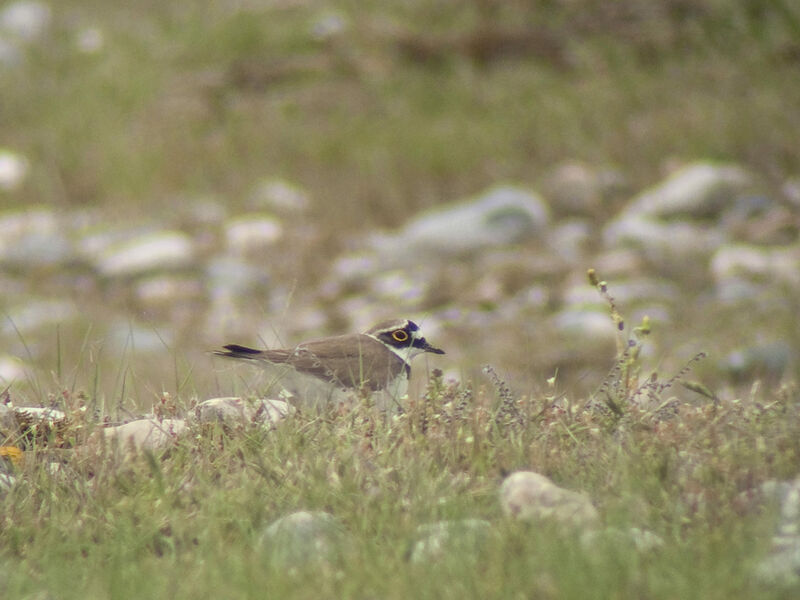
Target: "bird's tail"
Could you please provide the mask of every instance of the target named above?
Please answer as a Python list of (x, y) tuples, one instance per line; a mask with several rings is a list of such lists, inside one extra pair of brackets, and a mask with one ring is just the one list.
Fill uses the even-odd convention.
[(262, 352), (262, 351), (239, 345), (231, 344), (223, 347), (225, 351), (215, 351), (213, 354), (218, 356), (241, 359), (256, 359)]

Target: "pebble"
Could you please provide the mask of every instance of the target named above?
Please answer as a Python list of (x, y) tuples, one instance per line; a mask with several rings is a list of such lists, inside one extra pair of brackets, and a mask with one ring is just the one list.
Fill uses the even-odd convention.
[(228, 427), (244, 427), (256, 423), (270, 429), (296, 412), (295, 408), (286, 402), (278, 400), (264, 399), (250, 402), (239, 397), (223, 397), (206, 400), (197, 405), (194, 411), (195, 417), (200, 424), (218, 423)]
[(800, 478), (798, 478), (784, 486), (775, 486), (780, 504), (780, 512), (777, 530), (772, 539), (772, 545), (769, 555), (757, 565), (755, 573), (758, 579), (770, 584), (790, 587), (800, 585)]
[(329, 565), (336, 559), (338, 551), (342, 546), (346, 538), (344, 529), (331, 514), (319, 511), (315, 512), (299, 511), (280, 518), (269, 525), (260, 536), (260, 544), (266, 550), (270, 563), (275, 566), (289, 568), (293, 572), (299, 568)]
[(0, 324), (0, 333), (7, 334), (27, 333), (56, 326), (79, 318), (81, 313), (74, 303), (66, 300), (44, 299), (31, 299), (27, 303), (12, 306), (7, 308), (6, 317)]
[(470, 254), (486, 248), (507, 246), (539, 235), (549, 222), (548, 208), (540, 196), (532, 191), (510, 186), (499, 186), (490, 189), (474, 199), (437, 208), (413, 219), (402, 229), (392, 234), (377, 235), (372, 237), (371, 244), (381, 258), (382, 265), (412, 263), (416, 260), (428, 261), (436, 257)]
[(172, 329), (165, 327), (156, 328), (154, 324), (141, 324), (128, 319), (115, 319), (108, 327), (106, 338), (112, 348), (121, 352), (151, 353), (164, 352), (170, 352), (174, 342), (175, 333)]
[(477, 560), (481, 552), (486, 546), (492, 533), (490, 522), (479, 519), (462, 519), (464, 520), (443, 521), (422, 525), (416, 529), (416, 539), (409, 550), (409, 559), (412, 564), (428, 564), (453, 557), (460, 561), (468, 560), (473, 561)]
[[(0, 191), (10, 192), (20, 188), (26, 178), (29, 171), (29, 163), (24, 157), (12, 151), (6, 149), (0, 148)], [(2, 40), (0, 37), (0, 57), (6, 54), (6, 59), (1, 62), (7, 62), (13, 59), (13, 53), (11, 49), (2, 50)]]
[(186, 423), (180, 419), (165, 419), (161, 421), (150, 418), (145, 418), (132, 421), (122, 425), (102, 429), (104, 438), (108, 442), (117, 443), (121, 449), (146, 450), (154, 451), (166, 449), (174, 445), (178, 437), (186, 431)]
[(561, 524), (582, 528), (593, 528), (599, 523), (599, 514), (586, 495), (559, 487), (544, 475), (530, 471), (518, 471), (507, 477), (503, 482), (500, 489), (500, 502), (504, 513), (514, 518), (527, 521), (552, 520)]
[(0, 213), (0, 264), (8, 269), (21, 271), (26, 273), (32, 269), (68, 265), (76, 260), (76, 253), (73, 245), (64, 232), (66, 227), (50, 208), (30, 208), (22, 210), (13, 210)]
[(235, 297), (241, 297), (258, 292), (266, 292), (270, 279), (269, 275), (264, 268), (250, 264), (241, 257), (225, 254), (209, 260), (206, 266), (205, 273), (206, 286), (212, 298), (231, 295)]
[(598, 342), (605, 342), (614, 340), (618, 334), (613, 322), (608, 307), (599, 305), (595, 307), (568, 307), (558, 312), (551, 317), (551, 322), (559, 333), (579, 339), (592, 340)]
[(280, 214), (301, 214), (306, 212), (310, 205), (308, 194), (299, 186), (287, 181), (279, 179), (265, 179), (256, 186), (250, 197), (250, 203), (253, 207), (273, 210)]
[(606, 248), (635, 248), (642, 252), (645, 258), (657, 267), (664, 268), (684, 268), (694, 266), (698, 269), (703, 267), (709, 256), (727, 240), (723, 232), (713, 227), (703, 226), (686, 221), (668, 222), (661, 222), (650, 218), (638, 216), (632, 217), (626, 216), (612, 221), (603, 229), (603, 240)]
[(800, 290), (800, 245), (794, 245), (786, 247), (766, 247), (744, 244), (731, 244), (719, 248), (714, 254), (711, 260), (710, 267), (711, 274), (718, 284), (723, 284), (728, 281), (745, 279), (764, 286), (776, 286), (785, 285), (796, 291)]
[(719, 214), (722, 210), (734, 204), (737, 198), (748, 190), (752, 183), (752, 176), (744, 169), (735, 165), (721, 165), (705, 162), (699, 162), (683, 167), (653, 187), (643, 192), (633, 199), (624, 212), (628, 216), (641, 217), (646, 216), (664, 219), (685, 218), (691, 219), (712, 217)]
[(254, 213), (239, 216), (228, 221), (224, 227), (224, 232), (227, 249), (234, 254), (246, 255), (260, 252), (273, 245), (279, 241), (283, 235), (283, 228), (280, 222), (272, 216), (267, 214)]
[(202, 299), (205, 291), (202, 283), (195, 277), (167, 274), (149, 276), (136, 281), (133, 291), (135, 297), (142, 303), (151, 307), (170, 306), (179, 303), (185, 305)]
[(560, 214), (566, 214), (586, 216), (596, 215), (602, 211), (607, 198), (620, 192), (627, 186), (624, 176), (618, 171), (606, 168), (596, 168), (584, 163), (575, 161), (569, 161), (556, 166), (544, 182), (544, 191), (554, 211)]
[(112, 246), (94, 257), (94, 264), (99, 274), (105, 278), (131, 278), (154, 272), (160, 272), (187, 268), (193, 265), (195, 255), (193, 242), (189, 236), (179, 231), (164, 230), (142, 235)]
[(750, 345), (733, 350), (720, 361), (720, 366), (722, 370), (735, 377), (742, 379), (747, 378), (756, 379), (765, 378), (769, 381), (777, 383), (790, 366), (797, 362), (797, 354), (789, 343), (784, 340), (776, 340), (776, 341)]
[(25, 366), (22, 360), (14, 356), (8, 355), (0, 355), (0, 382), (5, 385), (8, 385), (17, 380), (23, 380), (26, 376)]
[(52, 12), (50, 6), (44, 3), (33, 0), (20, 0), (5, 5), (0, 11), (0, 32), (13, 37), (23, 42), (32, 42), (42, 37), (49, 28), (52, 18)]

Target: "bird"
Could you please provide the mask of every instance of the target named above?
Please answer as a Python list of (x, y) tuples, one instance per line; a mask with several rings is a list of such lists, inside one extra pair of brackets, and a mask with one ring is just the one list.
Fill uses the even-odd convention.
[(272, 365), (285, 365), (304, 376), (308, 376), (340, 390), (371, 393), (388, 392), (395, 398), (404, 395), (410, 371), (410, 362), (414, 357), (424, 353), (445, 354), (444, 350), (433, 346), (423, 337), (417, 324), (407, 319), (391, 319), (379, 323), (362, 333), (354, 333), (314, 339), (299, 343), (295, 347), (261, 350), (235, 344), (225, 345), (222, 350), (213, 352), (217, 356), (254, 362), (266, 368)]

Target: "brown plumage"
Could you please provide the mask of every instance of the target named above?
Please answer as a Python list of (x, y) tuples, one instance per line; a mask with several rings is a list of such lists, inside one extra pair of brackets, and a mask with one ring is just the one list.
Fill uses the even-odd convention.
[(415, 355), (424, 352), (443, 354), (443, 351), (428, 344), (424, 337), (418, 336), (418, 326), (410, 320), (393, 320), (381, 323), (364, 333), (335, 336), (306, 341), (293, 348), (266, 350), (258, 350), (238, 345), (224, 345), (225, 351), (218, 351), (213, 354), (225, 357), (274, 364), (283, 364), (293, 367), (297, 372), (309, 375), (342, 388), (361, 389), (375, 391), (387, 388), (399, 376), (408, 376), (410, 372), (409, 360)]

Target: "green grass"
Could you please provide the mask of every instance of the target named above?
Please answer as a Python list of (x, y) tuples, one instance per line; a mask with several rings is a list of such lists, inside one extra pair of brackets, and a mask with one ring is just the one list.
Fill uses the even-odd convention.
[[(295, 417), (271, 433), (248, 428), (232, 432), (195, 428), (167, 454), (116, 461), (82, 448), (58, 453), (63, 466), (53, 474), (46, 450), (27, 454), (18, 485), (3, 498), (2, 555), (6, 570), (0, 583), (5, 597), (26, 597), (46, 590), (58, 598), (195, 597), (254, 597), (272, 593), (283, 597), (442, 597), (677, 598), (784, 597), (781, 590), (764, 588), (752, 578), (752, 567), (766, 553), (773, 528), (773, 506), (759, 499), (745, 500), (745, 494), (767, 479), (792, 477), (800, 452), (796, 397), (769, 404), (760, 399), (681, 406), (677, 415), (663, 419), (627, 406), (622, 417), (581, 408), (585, 402), (569, 398), (579, 409), (565, 411), (549, 398), (515, 399), (501, 390), (473, 393), (433, 381), (426, 401), (389, 421), (368, 408)], [(568, 488), (586, 491), (599, 509), (604, 526), (645, 528), (663, 538), (663, 548), (640, 554), (629, 544), (610, 539), (587, 549), (569, 529), (549, 523), (523, 524), (502, 516), (497, 490), (505, 474), (521, 468), (534, 468)], [(347, 532), (333, 562), (292, 571), (271, 561), (269, 550), (258, 543), (260, 532), (273, 520), (300, 509), (328, 511)], [(418, 525), (443, 519), (483, 518), (495, 529), (474, 567), (466, 554), (456, 551), (437, 562), (411, 565), (406, 557)], [(78, 406), (78, 400), (65, 395), (67, 406)]]
[[(464, 384), (429, 381), (428, 398), (391, 423), (364, 407), (347, 414), (299, 415), (275, 431), (192, 432), (165, 456), (137, 458), (121, 464), (70, 447), (59, 453), (60, 471), (50, 472), (50, 449), (29, 451), (15, 487), (0, 500), (0, 594), (5, 598), (408, 598), (791, 598), (797, 592), (766, 588), (752, 580), (752, 566), (768, 552), (776, 508), (745, 497), (764, 480), (795, 478), (800, 455), (797, 383), (730, 379), (714, 362), (743, 340), (782, 339), (797, 348), (796, 304), (788, 292), (754, 310), (720, 307), (686, 288), (668, 328), (654, 324), (655, 355), (614, 358), (613, 346), (554, 338), (540, 311), (523, 323), (498, 323), (491, 336), (460, 324), (448, 333), (463, 350), (461, 368)], [(283, 249), (275, 286), (302, 292), (315, 289), (330, 265), (312, 257), (337, 255), (352, 234), (401, 224), (415, 212), (507, 180), (539, 189), (560, 162), (578, 160), (619, 169), (629, 184), (601, 210), (607, 219), (636, 191), (659, 180), (671, 162), (711, 159), (737, 162), (757, 174), (760, 189), (775, 196), (786, 179), (800, 172), (800, 81), (797, 71), (800, 14), (791, 2), (572, 2), (340, 2), (332, 5), (349, 23), (343, 35), (324, 42), (308, 33), (323, 9), (314, 3), (164, 2), (113, 3), (71, 0), (52, 4), (54, 25), (46, 38), (30, 48), (23, 67), (0, 70), (1, 144), (28, 157), (32, 171), (24, 186), (0, 197), (3, 208), (45, 204), (64, 212), (89, 208), (111, 223), (160, 221), (170, 206), (165, 225), (179, 227), (197, 199), (215, 199), (233, 215), (247, 208), (253, 190), (264, 177), (284, 177), (308, 191), (313, 232), (301, 248)], [(217, 342), (193, 322), (155, 357), (104, 340), (102, 323), (131, 308), (111, 290), (90, 290), (80, 299), (83, 316), (71, 325), (2, 339), (30, 352), (30, 375), (7, 392), (15, 403), (88, 405), (78, 422), (95, 429), (99, 418), (123, 419), (147, 411), (163, 396), (180, 413), (202, 398), (252, 391), (247, 381), (226, 382), (200, 353)], [(517, 469), (533, 469), (591, 497), (605, 526), (649, 529), (664, 540), (663, 548), (645, 555), (612, 541), (587, 551), (571, 533), (547, 524), (522, 525), (503, 517), (497, 491), (505, 475)], [(275, 519), (299, 509), (330, 511), (348, 534), (337, 562), (294, 574), (271, 564), (258, 536)], [(462, 518), (485, 518), (496, 532), (476, 566), (457, 552), (439, 564), (411, 565), (405, 557), (419, 524)], [(679, 398), (679, 412), (667, 420), (627, 407), (634, 383), (655, 368), (664, 382), (701, 349), (712, 353), (692, 371), (722, 399), (719, 404), (672, 384), (661, 396)], [(484, 29), (512, 32), (541, 27), (555, 38), (555, 50), (477, 56), (468, 42)], [(42, 274), (7, 276), (14, 306), (40, 295), (73, 297), (74, 289)], [(603, 378), (579, 367), (586, 358), (616, 369), (607, 380), (620, 414), (584, 410)], [(74, 45), (76, 30), (97, 26), (106, 43), (98, 54), (81, 54)], [(530, 284), (523, 270), (507, 274), (510, 295)], [(553, 365), (575, 367), (547, 388)], [(479, 371), (489, 361), (500, 375), (494, 384)], [(155, 332), (171, 324), (138, 315)], [(562, 273), (536, 283), (565, 285)], [(240, 299), (266, 312), (264, 298)], [(509, 374), (510, 393), (497, 384)]]

